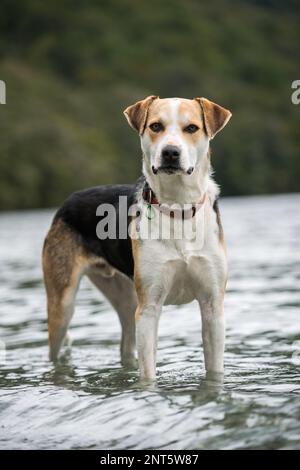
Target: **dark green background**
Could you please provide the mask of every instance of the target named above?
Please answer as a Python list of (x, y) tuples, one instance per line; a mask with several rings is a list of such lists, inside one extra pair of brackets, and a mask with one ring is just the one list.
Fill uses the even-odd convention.
[(107, 182), (132, 182), (140, 174), (141, 160), (138, 138), (128, 126), (122, 114), (124, 107), (149, 94), (186, 97), (205, 96), (230, 109), (234, 114), (229, 126), (212, 142), (213, 162), (223, 195), (249, 194), (298, 191), (300, 187), (300, 148), (299, 141), (300, 107), (291, 103), (291, 82), (300, 78), (300, 14), (299, 1), (256, 1), (130, 0), (105, 1), (63, 0), (40, 1), (36, 0), (0, 0), (0, 78), (7, 84), (7, 105), (0, 105), (0, 209), (57, 206), (73, 190)]

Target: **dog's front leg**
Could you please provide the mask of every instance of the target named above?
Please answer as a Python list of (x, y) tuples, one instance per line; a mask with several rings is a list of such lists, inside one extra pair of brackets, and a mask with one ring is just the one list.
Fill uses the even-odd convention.
[(138, 305), (136, 317), (136, 329), (138, 357), (141, 379), (147, 379), (154, 380), (156, 376), (156, 360), (157, 340), (159, 319), (162, 307), (158, 305), (144, 305), (139, 307)]
[(204, 353), (205, 365), (206, 371), (209, 373), (223, 373), (224, 369), (224, 362), (223, 358), (224, 354), (225, 325), (223, 307), (223, 299), (218, 300), (218, 299), (211, 298), (206, 300), (200, 300), (201, 313), (202, 319), (202, 333)]

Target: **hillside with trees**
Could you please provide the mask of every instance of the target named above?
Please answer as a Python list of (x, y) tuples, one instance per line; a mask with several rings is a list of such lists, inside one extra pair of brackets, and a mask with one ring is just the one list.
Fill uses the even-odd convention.
[(0, 105), (0, 209), (9, 209), (57, 206), (73, 190), (99, 184), (115, 182), (133, 182), (140, 174), (141, 160), (138, 138), (126, 123), (122, 111), (126, 106), (152, 93), (162, 97), (177, 96), (187, 97), (204, 96), (230, 109), (234, 115), (229, 126), (212, 143), (212, 161), (223, 195), (253, 194), (300, 191), (300, 147), (299, 143), (300, 107), (291, 103), (291, 82), (300, 78), (300, 3), (296, 1), (244, 0), (202, 2), (194, 0), (139, 1), (135, 0), (95, 1), (68, 0), (45, 2), (38, 0), (2, 0), (0, 18), (0, 79), (5, 81), (7, 89), (7, 105)]

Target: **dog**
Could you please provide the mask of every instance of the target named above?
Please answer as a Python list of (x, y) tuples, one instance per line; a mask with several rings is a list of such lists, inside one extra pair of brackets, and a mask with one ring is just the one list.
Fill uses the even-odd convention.
[[(149, 96), (125, 109), (124, 114), (129, 124), (140, 136), (143, 159), (143, 175), (136, 184), (100, 186), (73, 193), (57, 212), (45, 240), (43, 251), (43, 268), (48, 310), (49, 356), (52, 361), (57, 360), (61, 347), (67, 339), (67, 330), (73, 314), (76, 293), (82, 276), (86, 275), (108, 300), (117, 312), (122, 327), (121, 344), (121, 362), (126, 368), (136, 365), (135, 349), (137, 343), (138, 363), (142, 379), (156, 380), (156, 354), (159, 317), (163, 306), (185, 304), (196, 299), (200, 305), (205, 368), (207, 373), (223, 374), (224, 339), (225, 335), (223, 306), (227, 277), (227, 257), (218, 204), (219, 189), (212, 177), (210, 150), (210, 141), (228, 122), (231, 117), (230, 111), (205, 98), (184, 99), (178, 98), (161, 99), (156, 96)], [(98, 208), (110, 206), (115, 210), (116, 237), (97, 236), (97, 228), (104, 215)], [(184, 236), (174, 238), (174, 224), (168, 238), (148, 236), (160, 225), (165, 226), (177, 223), (192, 230), (196, 242)], [(120, 203), (120, 198), (125, 199), (130, 207), (137, 207), (138, 211), (133, 215), (124, 211)], [(130, 229), (128, 236), (118, 236), (121, 218)], [(148, 237), (138, 236), (147, 231)]]

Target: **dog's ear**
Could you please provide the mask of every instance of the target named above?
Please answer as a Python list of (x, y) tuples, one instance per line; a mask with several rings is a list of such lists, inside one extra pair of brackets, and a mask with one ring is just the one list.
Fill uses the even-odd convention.
[(124, 110), (124, 114), (130, 126), (135, 130), (141, 135), (143, 134), (145, 127), (147, 119), (148, 111), (151, 104), (154, 100), (159, 97), (152, 95), (147, 97), (143, 100), (139, 101), (132, 105), (128, 107)]
[(216, 134), (225, 127), (232, 115), (230, 111), (213, 102), (201, 97), (202, 98), (195, 98), (196, 101), (198, 101), (202, 110), (204, 123), (206, 132), (209, 138), (209, 139), (213, 139)]

